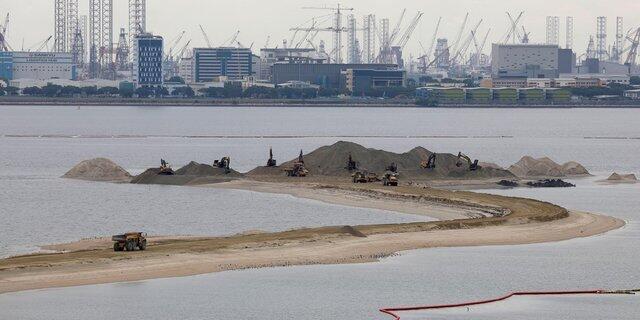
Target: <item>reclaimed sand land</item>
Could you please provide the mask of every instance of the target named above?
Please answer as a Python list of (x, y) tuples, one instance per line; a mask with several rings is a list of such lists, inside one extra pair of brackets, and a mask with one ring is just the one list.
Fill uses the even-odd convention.
[[(323, 227), (271, 233), (252, 233), (227, 237), (197, 238), (152, 238), (146, 252), (113, 252), (108, 239), (85, 241), (51, 249), (63, 249), (67, 252), (28, 255), (0, 260), (0, 293), (42, 288), (72, 286), (192, 275), (240, 269), (295, 265), (352, 263), (370, 262), (404, 250), (439, 247), (501, 245), (524, 244), (557, 241), (600, 234), (623, 226), (624, 222), (619, 219), (581, 212), (570, 212), (558, 206), (540, 201), (460, 191), (452, 191), (404, 186), (396, 188), (392, 191), (377, 184), (361, 185), (326, 185), (279, 182), (268, 189), (313, 199), (320, 197), (326, 202), (356, 204), (367, 203), (368, 207), (376, 207), (377, 201), (388, 199), (395, 201), (401, 199), (405, 206), (395, 206), (393, 211), (414, 213), (418, 204), (424, 205), (421, 214), (444, 218), (452, 212), (443, 209), (461, 208), (460, 217), (475, 216), (470, 218), (401, 224)], [(268, 183), (247, 181), (224, 186), (259, 191), (269, 187)], [(319, 188), (332, 191), (318, 193)]]
[[(371, 262), (404, 250), (439, 247), (511, 245), (558, 241), (600, 234), (623, 226), (625, 221), (600, 215), (571, 211), (553, 204), (529, 199), (431, 188), (425, 185), (495, 185), (496, 179), (518, 179), (513, 172), (494, 166), (486, 166), (474, 171), (458, 163), (458, 157), (452, 154), (437, 154), (435, 169), (426, 170), (420, 166), (432, 153), (421, 146), (401, 154), (367, 148), (350, 142), (339, 142), (333, 145), (320, 148), (303, 157), (310, 176), (303, 178), (285, 177), (282, 169), (292, 162), (285, 163), (280, 167), (259, 167), (245, 174), (236, 171), (193, 162), (180, 169), (172, 176), (158, 175), (158, 168), (152, 168), (133, 178), (123, 169), (105, 159), (96, 159), (82, 163), (64, 177), (100, 181), (121, 181), (131, 179), (131, 183), (183, 185), (210, 188), (225, 188), (284, 194), (336, 204), (428, 216), (436, 221), (396, 224), (351, 226), (332, 226), (275, 232), (248, 232), (226, 237), (151, 237), (146, 251), (114, 252), (109, 238), (95, 239), (44, 247), (57, 253), (41, 253), (0, 260), (0, 293), (43, 288), (95, 284), (192, 275), (240, 269), (296, 265), (354, 263)], [(378, 173), (384, 172), (389, 164), (394, 163), (400, 171), (401, 187), (383, 187), (381, 183), (353, 184), (345, 162), (351, 156), (355, 159), (358, 169)], [(518, 166), (522, 175), (589, 174), (578, 163), (557, 164), (548, 159), (523, 158)]]

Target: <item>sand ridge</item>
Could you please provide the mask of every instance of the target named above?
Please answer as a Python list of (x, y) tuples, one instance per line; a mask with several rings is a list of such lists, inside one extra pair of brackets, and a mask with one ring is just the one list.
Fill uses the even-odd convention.
[[(563, 240), (600, 234), (623, 226), (625, 222), (618, 219), (585, 213), (571, 212), (553, 204), (527, 199), (475, 193), (403, 186), (394, 189), (392, 196), (412, 197), (453, 206), (465, 204), (470, 207), (501, 208), (509, 214), (476, 218), (396, 224), (307, 228), (280, 232), (241, 234), (229, 237), (166, 239), (162, 241), (152, 241), (146, 252), (114, 253), (110, 246), (100, 249), (93, 241), (85, 247), (80, 243), (67, 248), (71, 252), (27, 255), (0, 260), (0, 293), (42, 288), (104, 283), (182, 276), (239, 269), (297, 265), (370, 262), (406, 250), (435, 247), (523, 244)], [(362, 191), (362, 195), (378, 194), (388, 190), (378, 185), (349, 186), (351, 192)], [(305, 184), (277, 185), (278, 189), (309, 189), (312, 194), (318, 191)]]

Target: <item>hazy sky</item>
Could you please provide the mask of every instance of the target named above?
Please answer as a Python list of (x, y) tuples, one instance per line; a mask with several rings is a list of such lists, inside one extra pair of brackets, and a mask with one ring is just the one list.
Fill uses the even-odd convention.
[[(354, 12), (358, 17), (372, 12), (379, 18), (390, 17), (392, 28), (403, 8), (407, 8), (409, 18), (419, 10), (426, 13), (407, 47), (405, 55), (412, 53), (416, 55), (420, 52), (419, 39), (425, 47), (430, 44), (438, 16), (444, 17), (438, 37), (455, 38), (466, 12), (471, 13), (469, 26), (484, 18), (478, 33), (484, 35), (488, 27), (492, 29), (485, 52), (490, 52), (490, 42), (496, 42), (504, 36), (509, 25), (505, 12), (515, 13), (525, 11), (523, 23), (531, 35), (532, 42), (545, 42), (545, 16), (556, 15), (561, 17), (561, 44), (564, 44), (565, 15), (575, 16), (575, 49), (580, 52), (584, 51), (590, 35), (595, 34), (597, 16), (607, 16), (609, 20), (609, 44), (613, 43), (615, 31), (615, 16), (625, 17), (625, 31), (640, 24), (640, 0), (447, 0), (344, 0), (341, 5), (355, 8)], [(229, 1), (207, 0), (147, 0), (148, 13), (147, 22), (148, 30), (161, 35), (168, 39), (174, 39), (182, 29), (187, 32), (185, 39), (192, 39), (196, 47), (205, 44), (197, 24), (203, 24), (215, 46), (229, 38), (236, 30), (240, 30), (239, 41), (248, 46), (255, 41), (254, 49), (264, 46), (267, 37), (271, 36), (271, 45), (291, 37), (290, 27), (301, 25), (315, 16), (326, 15), (329, 11), (303, 10), (303, 6), (335, 5), (337, 1), (303, 0), (239, 0)], [(3, 18), (7, 11), (12, 15), (7, 37), (14, 48), (20, 48), (24, 39), (25, 49), (53, 35), (53, 0), (0, 0), (0, 14)], [(116, 37), (119, 28), (127, 26), (127, 0), (114, 0)], [(321, 34), (318, 39), (325, 38), (328, 48), (332, 45), (330, 34)], [(86, 13), (88, 0), (80, 0), (81, 12)]]

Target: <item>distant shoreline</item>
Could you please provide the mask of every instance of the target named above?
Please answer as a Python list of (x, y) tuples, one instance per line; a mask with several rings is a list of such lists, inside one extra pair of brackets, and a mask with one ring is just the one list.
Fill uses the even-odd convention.
[(291, 99), (234, 99), (180, 98), (144, 99), (132, 98), (128, 99), (118, 98), (55, 98), (33, 97), (6, 97), (0, 97), (0, 106), (138, 106), (181, 107), (291, 107), (298, 108), (302, 107), (333, 108), (337, 107), (350, 108), (423, 108), (427, 109), (436, 108), (502, 108), (515, 109), (556, 108), (560, 109), (573, 108), (640, 108), (640, 102), (616, 103), (593, 103), (541, 104), (446, 104), (430, 107), (416, 105), (414, 99), (392, 99), (388, 100), (372, 99), (311, 99), (307, 100)]

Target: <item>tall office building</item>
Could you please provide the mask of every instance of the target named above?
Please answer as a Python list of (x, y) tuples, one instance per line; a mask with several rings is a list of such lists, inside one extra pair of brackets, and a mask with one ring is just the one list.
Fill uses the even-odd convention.
[(218, 47), (220, 48), (193, 48), (193, 69), (195, 82), (213, 82), (217, 78), (223, 76), (233, 80), (238, 80), (244, 77), (252, 75), (252, 54), (249, 48)]
[(138, 87), (159, 87), (163, 85), (163, 71), (162, 67), (163, 57), (163, 38), (159, 36), (155, 36), (148, 33), (143, 33), (134, 37), (133, 58), (133, 82)]

